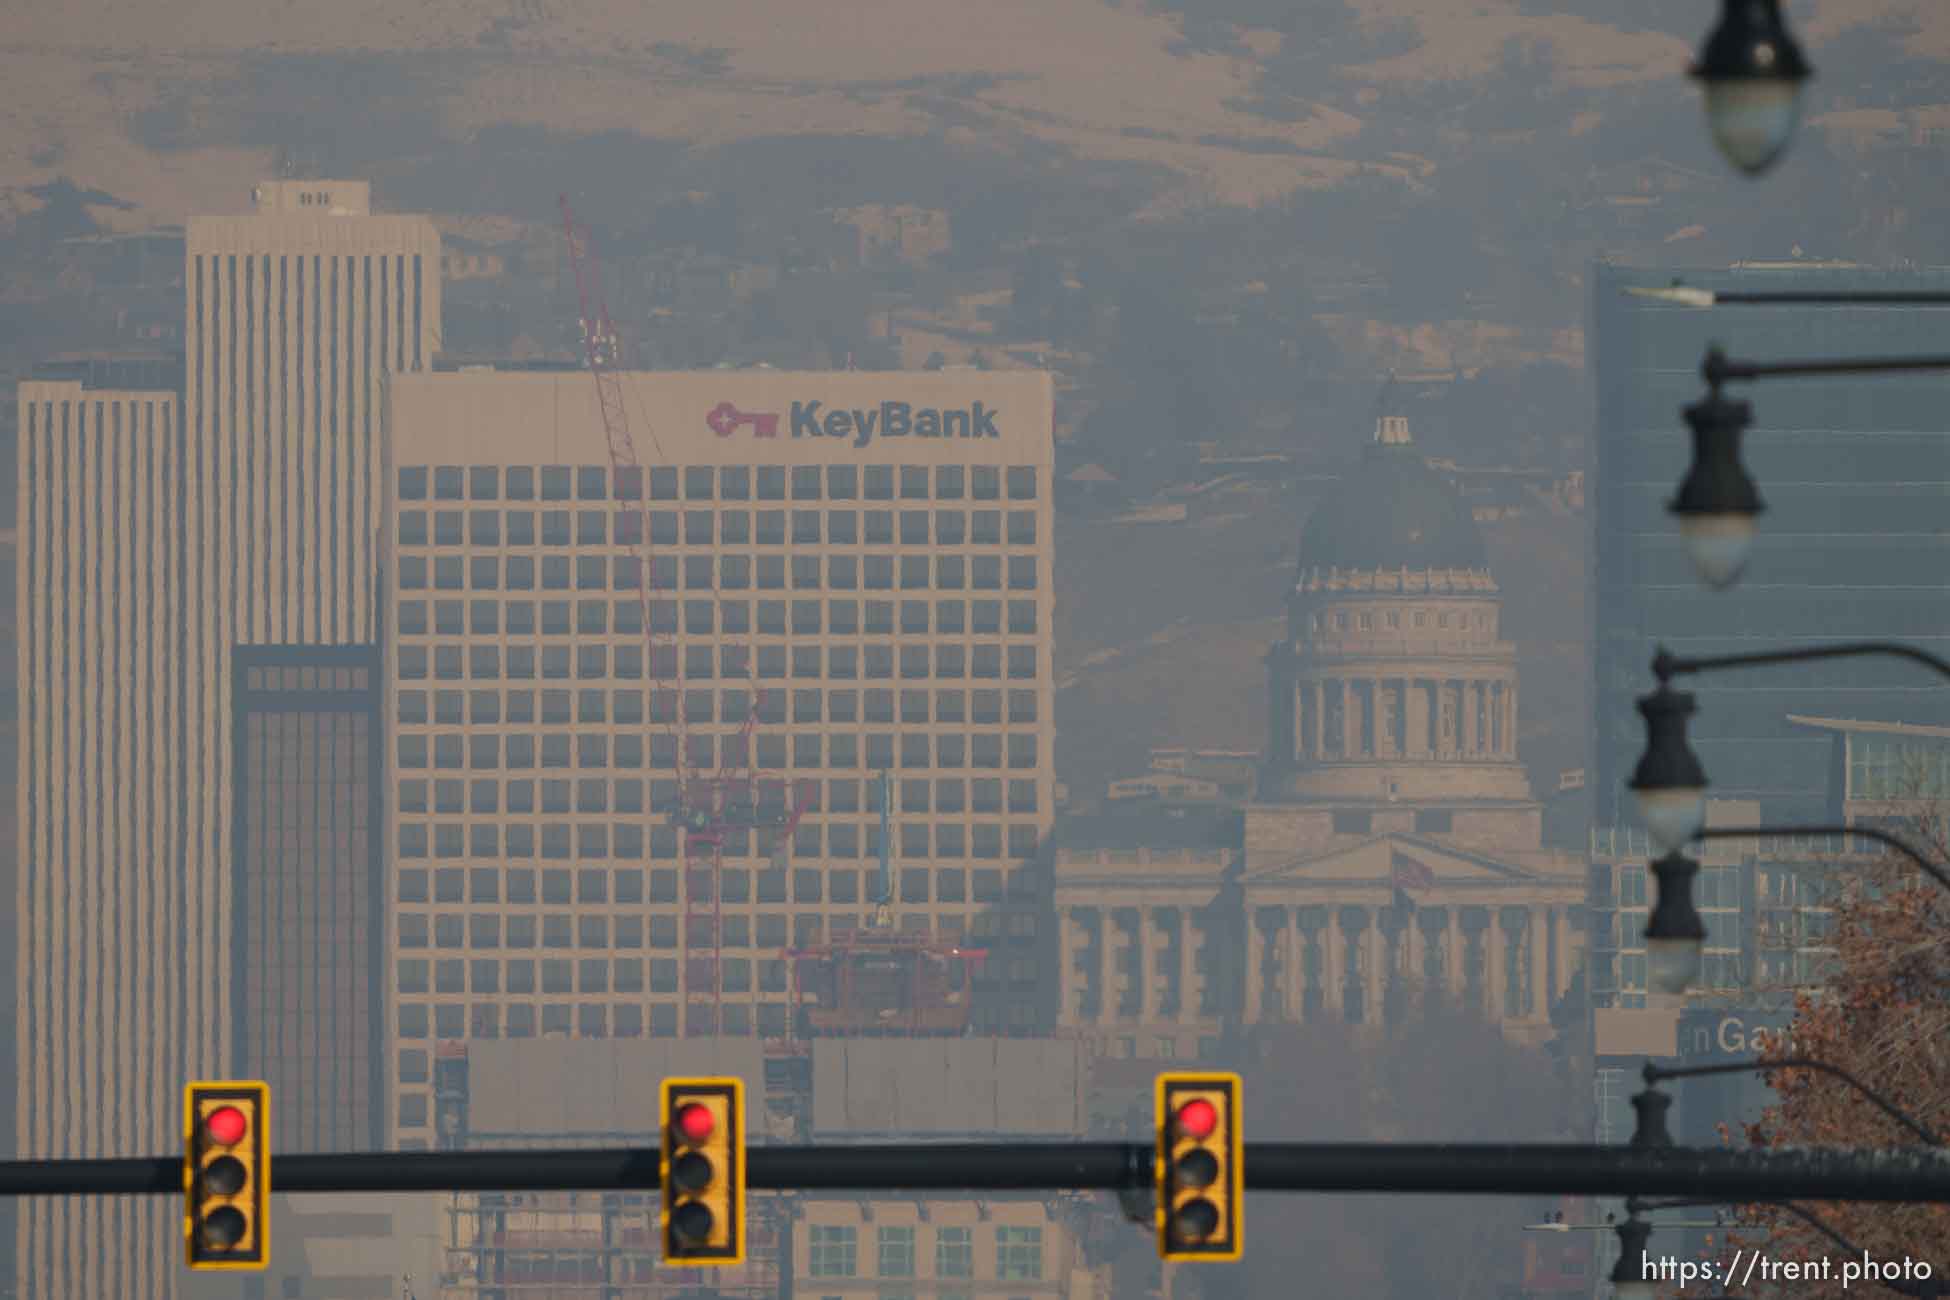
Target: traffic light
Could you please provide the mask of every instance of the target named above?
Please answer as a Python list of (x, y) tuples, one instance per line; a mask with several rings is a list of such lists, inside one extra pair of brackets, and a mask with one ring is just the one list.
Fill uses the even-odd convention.
[(1167, 1261), (1235, 1261), (1242, 1256), (1243, 1146), (1240, 1115), (1241, 1081), (1239, 1075), (1226, 1073), (1161, 1074), (1157, 1082), (1157, 1206), (1160, 1256)]
[(263, 1082), (205, 1081), (190, 1083), (185, 1090), (185, 1227), (187, 1264), (193, 1270), (263, 1270), (269, 1266), (269, 1177), (268, 1086)]
[(660, 1174), (664, 1203), (663, 1235), (666, 1263), (686, 1266), (739, 1264), (745, 1257), (745, 1150), (743, 1081), (737, 1078), (666, 1079), (662, 1085), (663, 1150)]

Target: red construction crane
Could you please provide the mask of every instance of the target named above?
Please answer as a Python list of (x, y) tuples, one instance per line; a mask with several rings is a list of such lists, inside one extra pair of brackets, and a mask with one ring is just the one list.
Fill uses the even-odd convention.
[[(741, 829), (772, 840), (771, 852), (783, 855), (800, 817), (810, 805), (810, 782), (789, 790), (785, 782), (756, 779), (753, 731), (766, 702), (762, 692), (747, 692), (746, 715), (737, 734), (723, 737), (722, 759), (714, 774), (695, 760), (680, 694), (681, 681), (674, 637), (660, 646), (653, 621), (652, 593), (659, 581), (652, 553), (649, 477), (636, 454), (620, 372), (623, 367), (622, 344), (606, 308), (586, 229), (578, 224), (564, 194), (560, 206), (578, 297), (585, 359), (596, 386), (614, 482), (612, 496), (636, 503), (618, 512), (617, 542), (630, 537), (638, 551), (638, 592), (650, 690), (650, 723), (661, 728), (678, 778), (676, 807), (664, 808), (682, 836), (683, 975), (687, 1018), (698, 1016), (708, 1000), (711, 1034), (722, 1031), (721, 872), (727, 833)], [(623, 524), (634, 513), (634, 527)]]

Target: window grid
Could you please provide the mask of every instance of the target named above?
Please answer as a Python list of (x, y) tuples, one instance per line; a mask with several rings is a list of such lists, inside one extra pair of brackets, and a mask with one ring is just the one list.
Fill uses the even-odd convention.
[[(1050, 816), (1048, 575), (1046, 503), (1009, 473), (938, 466), (933, 482), (834, 465), (822, 483), (729, 467), (721, 474), (650, 472), (648, 502), (601, 498), (607, 470), (510, 467), (498, 475), (469, 470), (467, 501), (406, 502), (396, 514), (396, 662), (398, 961), (393, 971), (401, 1039), (565, 1033), (670, 1034), (688, 979), (672, 924), (687, 882), (662, 815), (675, 796), (675, 753), (658, 721), (682, 707), (690, 734), (724, 762), (757, 688), (767, 691), (756, 760), (760, 778), (816, 782), (817, 797), (792, 846), (793, 864), (775, 881), (769, 844), (728, 845), (723, 945), (726, 992), (760, 1004), (742, 1032), (764, 1032), (783, 1015), (788, 983), (771, 951), (838, 933), (865, 920), (879, 827), (872, 768), (889, 765), (897, 775), (896, 848), (901, 902), (927, 909), (901, 918), (955, 937), (1002, 903), (1034, 901), (1020, 862), (1034, 855)], [(608, 895), (539, 903), (516, 882), (562, 871), (605, 874)], [(647, 526), (653, 545), (652, 664), (646, 664), (636, 548)], [(488, 892), (444, 903), (407, 882), (464, 870)], [(674, 700), (651, 685), (655, 676), (681, 677)], [(788, 703), (818, 730), (785, 729)], [(809, 557), (792, 549), (818, 532), (820, 551)]]

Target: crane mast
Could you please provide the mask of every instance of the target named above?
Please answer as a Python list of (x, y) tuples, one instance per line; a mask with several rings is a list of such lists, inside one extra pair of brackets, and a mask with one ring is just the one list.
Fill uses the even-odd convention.
[(650, 475), (639, 460), (619, 372), (623, 363), (621, 341), (610, 318), (594, 264), (587, 229), (579, 225), (564, 194), (559, 201), (577, 294), (585, 361), (595, 385), (614, 482), (611, 495), (621, 501), (633, 492), (635, 509), (618, 513), (619, 522), (633, 513), (639, 573), (636, 583), (650, 692), (650, 722), (662, 726), (678, 780), (676, 806), (666, 810), (683, 837), (683, 981), (686, 1017), (707, 1017), (712, 1035), (722, 1028), (722, 865), (727, 834), (742, 830), (774, 835), (782, 853), (811, 799), (804, 781), (795, 792), (779, 781), (777, 802), (764, 798), (754, 773), (753, 731), (766, 702), (762, 692), (747, 693), (747, 712), (735, 737), (725, 737), (721, 763), (714, 776), (696, 763), (686, 727), (675, 644), (658, 645), (652, 593), (658, 581), (652, 546)]

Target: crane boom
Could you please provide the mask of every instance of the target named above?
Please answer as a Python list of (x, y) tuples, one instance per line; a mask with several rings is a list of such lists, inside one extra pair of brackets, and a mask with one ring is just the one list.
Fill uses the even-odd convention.
[[(721, 876), (727, 835), (752, 830), (773, 838), (778, 854), (787, 852), (799, 820), (815, 801), (813, 782), (777, 783), (780, 807), (769, 807), (756, 780), (753, 731), (768, 702), (762, 689), (748, 697), (747, 713), (736, 736), (724, 737), (723, 762), (713, 777), (694, 756), (688, 739), (675, 644), (658, 646), (651, 593), (658, 584), (649, 501), (655, 496), (633, 440), (619, 371), (623, 363), (621, 341), (611, 321), (593, 263), (587, 230), (578, 224), (564, 194), (559, 201), (577, 293), (585, 361), (594, 381), (615, 485), (612, 496), (623, 499), (625, 482), (633, 483), (639, 573), (636, 584), (647, 662), (652, 724), (660, 721), (669, 735), (670, 753), (662, 763), (653, 753), (650, 764), (674, 766), (678, 777), (673, 820), (683, 835), (683, 982), (688, 1016), (697, 1018), (715, 1035), (722, 1024), (723, 985)], [(615, 542), (626, 544), (620, 521)]]
[(652, 715), (659, 711), (655, 702), (661, 686), (670, 702), (664, 721), (677, 751), (677, 763), (685, 761), (684, 718), (674, 698), (674, 682), (665, 683), (658, 671), (659, 656), (652, 618), (651, 592), (654, 576), (646, 476), (634, 446), (618, 370), (621, 348), (590, 258), (587, 232), (575, 220), (565, 194), (559, 200), (576, 287), (585, 359), (595, 385), (611, 468), (618, 483), (612, 485), (612, 496), (619, 496), (625, 479), (634, 479), (637, 493), (637, 591), (646, 658), (646, 677), (652, 684)]

